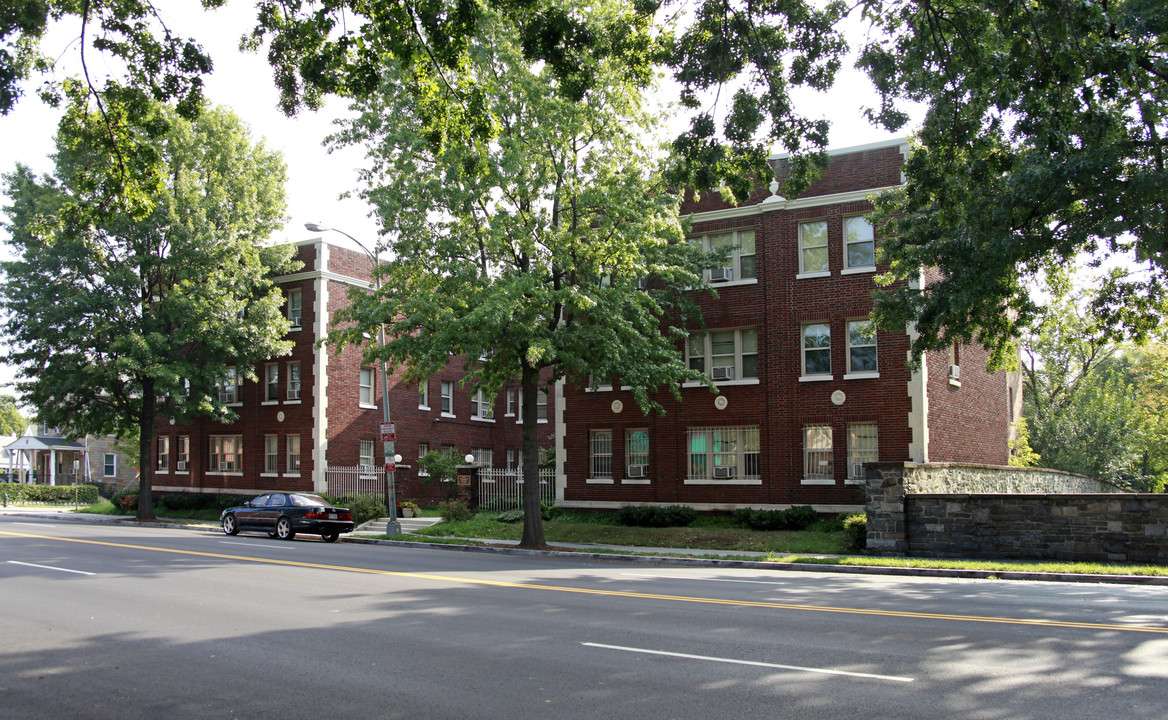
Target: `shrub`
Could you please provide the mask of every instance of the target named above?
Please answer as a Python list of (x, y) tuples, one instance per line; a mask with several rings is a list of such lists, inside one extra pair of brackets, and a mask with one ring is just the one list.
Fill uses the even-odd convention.
[(552, 504), (541, 503), (541, 518), (545, 521), (550, 521), (558, 517), (561, 511), (558, 507)]
[(351, 511), (355, 525), (359, 526), (366, 522), (388, 516), (388, 511), (384, 502), (372, 495), (363, 495), (350, 494), (341, 496), (322, 496), (326, 501), (335, 506), (347, 508)]
[(497, 497), (485, 502), (479, 504), (479, 508), (484, 511), (491, 512), (503, 512), (513, 510), (522, 510), (522, 503), (514, 499), (503, 497)]
[(193, 510), (200, 510), (214, 508), (219, 508), (219, 502), (215, 496), (197, 493), (172, 493), (159, 497), (159, 505), (168, 509), (176, 511)]
[(804, 530), (819, 521), (819, 514), (809, 506), (796, 506), (785, 510), (766, 510), (747, 508), (738, 509), (733, 512), (732, 517), (736, 524), (755, 530), (766, 531), (791, 530)]
[(512, 509), (499, 513), (495, 518), (496, 522), (509, 523), (514, 523), (522, 521), (524, 518), (524, 511), (519, 509)]
[(125, 493), (114, 502), (119, 510), (125, 513), (134, 513), (138, 505), (139, 494), (137, 490)]
[(473, 514), (465, 501), (460, 499), (445, 501), (440, 507), (441, 517), (443, 521), (450, 522), (460, 522), (470, 520)]
[(862, 513), (847, 514), (843, 519), (843, 526), (845, 534), (849, 542), (850, 547), (860, 550), (866, 549), (866, 544), (867, 530), (866, 523), (867, 515)]
[(75, 486), (71, 485), (59, 485), (55, 486), (13, 483), (0, 483), (0, 492), (7, 496), (7, 502), (11, 504), (31, 502), (32, 503), (70, 503), (76, 502), (86, 505), (93, 505), (99, 501), (98, 486), (83, 484)]
[(618, 514), (618, 520), (622, 525), (642, 527), (682, 527), (687, 526), (697, 518), (697, 513), (694, 509), (687, 506), (628, 506), (622, 507)]

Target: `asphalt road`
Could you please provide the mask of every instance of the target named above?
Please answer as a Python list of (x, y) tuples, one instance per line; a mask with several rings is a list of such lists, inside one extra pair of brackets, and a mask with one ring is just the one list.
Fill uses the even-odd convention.
[(0, 517), (0, 718), (25, 718), (850, 718), (1135, 719), (1168, 717), (1168, 588), (979, 580), (946, 580), (672, 566), (326, 543), (307, 538), (286, 542), (252, 536)]

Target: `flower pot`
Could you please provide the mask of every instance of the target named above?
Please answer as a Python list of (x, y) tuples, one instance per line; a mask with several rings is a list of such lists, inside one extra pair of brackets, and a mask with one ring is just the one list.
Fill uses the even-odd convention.
[(400, 516), (403, 518), (412, 518), (414, 514), (414, 510), (411, 508), (400, 508)]

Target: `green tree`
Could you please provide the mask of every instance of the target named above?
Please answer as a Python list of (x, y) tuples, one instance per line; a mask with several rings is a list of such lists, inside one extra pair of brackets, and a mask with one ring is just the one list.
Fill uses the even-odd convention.
[[(146, 202), (134, 203), (107, 191), (102, 182), (120, 176), (120, 159), (105, 152), (109, 146), (88, 140), (110, 131), (110, 120), (127, 118), (113, 102), (103, 116), (69, 114), (58, 132), (54, 174), (39, 178), (22, 166), (7, 177), (9, 230), (17, 259), (0, 264), (0, 298), (20, 391), (42, 420), (76, 434), (134, 433), (138, 440), (140, 483), (138, 517), (153, 517), (151, 447), (156, 417), (200, 414), (232, 419), (215, 386), (254, 376), (255, 362), (290, 351), (280, 293), (271, 275), (292, 270), (291, 247), (262, 247), (260, 243), (282, 223), (284, 166), (279, 155), (251, 142), (246, 127), (226, 109), (205, 109), (194, 123), (180, 119), (172, 109), (156, 105), (155, 114), (168, 133), (153, 142), (155, 162), (139, 166), (139, 176), (157, 178), (156, 191)], [(113, 131), (128, 137), (137, 129), (124, 124)]]
[(1121, 379), (1133, 397), (1139, 415), (1141, 446), (1133, 477), (1137, 489), (1161, 493), (1168, 484), (1168, 346), (1156, 343), (1141, 347), (1125, 347), (1103, 366), (1104, 372)]
[(18, 436), (23, 434), (28, 425), (28, 421), (20, 414), (15, 398), (8, 395), (0, 395), (0, 435)]
[(447, 500), (452, 500), (456, 497), (458, 490), (456, 481), (458, 468), (464, 464), (464, 458), (456, 449), (449, 448), (442, 450), (429, 451), (420, 461), (420, 465), (429, 476), (427, 482), (438, 483), (447, 496)]
[[(557, 76), (525, 59), (515, 29), (496, 14), (483, 12), (464, 73), (475, 76), (499, 128), (497, 141), (488, 145), (435, 145), (424, 138), (425, 113), (390, 67), (384, 93), (356, 104), (358, 115), (334, 141), (366, 144), (368, 161), (363, 194), (376, 208), (392, 259), (381, 267), (384, 282), (376, 295), (356, 294), (332, 340), (360, 344), (386, 322), (389, 336), (384, 347), (368, 347), (367, 355), (406, 366), (408, 379), (423, 379), (449, 364), (451, 353), (468, 357), (468, 382), (490, 395), (511, 380), (521, 381), (525, 504), (523, 547), (544, 546), (538, 479), (538, 394), (559, 379), (620, 378), (644, 409), (656, 407), (651, 394), (665, 383), (676, 392), (681, 380), (705, 378), (686, 367), (679, 349), (686, 315), (693, 307), (686, 290), (703, 286), (700, 251), (686, 242), (678, 216), (678, 199), (662, 191), (652, 156), (640, 140), (648, 125), (640, 83), (617, 58), (595, 62), (596, 83), (577, 102), (556, 92)], [(586, 21), (604, 23), (621, 12), (618, 3), (599, 3), (576, 9)], [(650, 290), (637, 289), (648, 278)]]
[[(989, 349), (995, 366), (1013, 364), (1018, 333), (1035, 319), (1039, 309), (1027, 290), (1046, 268), (1072, 263), (1081, 255), (1129, 254), (1140, 271), (1105, 276), (1091, 306), (1106, 338), (1144, 340), (1159, 323), (1166, 303), (1168, 220), (1164, 189), (1168, 186), (1168, 6), (1158, 0), (1113, 0), (1095, 3), (1070, 0), (867, 0), (864, 11), (878, 30), (860, 59), (884, 97), (871, 116), (893, 130), (907, 120), (897, 100), (923, 102), (927, 112), (904, 168), (906, 185), (877, 202), (877, 223), (884, 228), (884, 254), (892, 263), (891, 279), (905, 282), (880, 296), (876, 307), (884, 325), (898, 327), (911, 320), (920, 334), (912, 347), (917, 359), (924, 350), (942, 350), (954, 342), (979, 341)], [(916, 282), (922, 267), (938, 271), (927, 285)]]

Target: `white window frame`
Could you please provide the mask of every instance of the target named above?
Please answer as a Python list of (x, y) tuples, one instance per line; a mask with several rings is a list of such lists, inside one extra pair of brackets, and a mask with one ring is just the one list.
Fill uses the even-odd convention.
[(264, 469), (262, 475), (269, 476), (273, 476), (279, 474), (279, 439), (277, 434), (264, 434)]
[[(879, 377), (877, 330), (873, 320), (866, 318), (847, 320), (846, 327), (847, 355), (846, 353), (847, 371), (843, 379), (854, 379), (875, 378)], [(868, 369), (857, 369), (853, 356), (855, 350), (865, 350), (871, 347), (873, 367)], [(870, 335), (871, 342), (855, 342), (857, 338), (856, 330), (861, 329), (863, 325), (867, 327), (865, 333)], [(859, 339), (865, 341), (869, 339), (861, 336)]]
[(493, 468), (493, 448), (487, 447), (481, 447), (471, 446), (471, 453), (474, 457), (472, 464), (478, 467)]
[(237, 406), (242, 404), (242, 393), (241, 382), (234, 366), (230, 366), (227, 370), (227, 375), (217, 383), (217, 396), (220, 402), (229, 406)]
[(421, 463), (421, 461), (429, 452), (429, 442), (419, 442), (418, 449), (418, 470), (417, 475), (421, 477), (429, 476), (429, 474)]
[(477, 421), (494, 422), (494, 410), (495, 398), (486, 398), (482, 389), (476, 389), (471, 401), (472, 405), (472, 410), (471, 419)]
[(170, 440), (169, 436), (157, 436), (157, 454), (155, 470), (159, 473), (169, 473), (170, 444)]
[(454, 381), (441, 381), (441, 394), (440, 407), (442, 416), (447, 417), (455, 417), (454, 410)]
[(103, 458), (103, 477), (117, 477), (117, 454), (113, 452), (105, 452)]
[[(208, 439), (209, 463), (207, 472), (213, 474), (242, 475), (243, 454), (242, 435), (210, 435)], [(233, 459), (229, 462), (228, 457)]]
[[(686, 429), (686, 473), (685, 484), (752, 485), (761, 485), (761, 438), (759, 426), (755, 425), (732, 426), (690, 427)], [(714, 468), (734, 467), (733, 476), (721, 478)], [(734, 462), (727, 462), (732, 457)]]
[(264, 404), (273, 404), (278, 403), (279, 399), (280, 386), (279, 375), (279, 363), (269, 363), (265, 365), (265, 395)]
[(548, 392), (541, 388), (537, 393), (537, 423), (544, 423), (548, 422)]
[(506, 404), (505, 417), (513, 417), (516, 413), (516, 391), (513, 387), (506, 390)]
[[(704, 332), (690, 334), (686, 344), (687, 366), (703, 372), (713, 379), (714, 367), (730, 367), (721, 362), (715, 365), (713, 350), (713, 336), (733, 333), (734, 348), (733, 355), (733, 372), (734, 376), (732, 380), (715, 380), (719, 385), (742, 384), (758, 384), (759, 346), (757, 328), (752, 327), (711, 329)], [(754, 357), (754, 375), (747, 375), (746, 359)], [(729, 353), (720, 353), (717, 358), (729, 358)], [(689, 382), (686, 386), (701, 386), (701, 383)], [(751, 343), (754, 348), (752, 352), (746, 349)]]
[(375, 470), (376, 454), (376, 446), (375, 439), (371, 438), (360, 438), (358, 452), (359, 452), (358, 465), (361, 471), (367, 472), (371, 472)]
[[(651, 441), (648, 428), (642, 427), (625, 429), (625, 473), (621, 483), (628, 484), (650, 484), (650, 455)], [(629, 468), (633, 466), (643, 466), (646, 470), (644, 477), (630, 477)], [(639, 436), (643, 436), (643, 444), (642, 444)]]
[(285, 472), (285, 476), (299, 476), (301, 468), (300, 435), (296, 434), (287, 434), (285, 437), (285, 455), (286, 459)]
[[(876, 271), (874, 232), (871, 223), (865, 215), (846, 216), (843, 220), (843, 256), (844, 268), (840, 274), (863, 273), (868, 273)], [(852, 246), (871, 245), (871, 263), (853, 265), (850, 251)], [(853, 227), (859, 230), (853, 238)]]
[(373, 368), (367, 367), (362, 367), (359, 371), (359, 406), (366, 408), (376, 408), (375, 395), (375, 372)]
[(302, 392), (301, 365), (299, 361), (291, 361), (287, 363), (287, 370), (286, 403), (297, 403), (301, 402)]
[(803, 431), (803, 478), (800, 484), (807, 485), (835, 485), (834, 474), (834, 451), (833, 430), (831, 425), (826, 423), (804, 425)]
[(190, 472), (190, 435), (179, 435), (177, 439), (175, 472), (181, 474), (186, 474)]
[(846, 478), (845, 482), (849, 484), (862, 484), (866, 481), (862, 472), (857, 472), (856, 468), (864, 463), (879, 462), (879, 447), (878, 426), (876, 422), (864, 422), (862, 423), (850, 423), (847, 428), (848, 436), (848, 460)]
[[(731, 254), (728, 260), (729, 266), (723, 269), (732, 271), (732, 278), (728, 280), (715, 279), (714, 270), (708, 269), (704, 271), (704, 279), (717, 285), (738, 284), (757, 284), (757, 252), (755, 227), (746, 228), (716, 231), (690, 237), (691, 242), (700, 243), (704, 251), (711, 252), (719, 247), (728, 246), (732, 248)], [(746, 247), (752, 248), (750, 252), (743, 252)]]
[[(824, 277), (830, 275), (829, 229), (826, 219), (801, 221), (798, 225), (797, 231), (798, 239), (798, 254), (799, 271), (797, 278), (807, 278)], [(821, 226), (823, 231), (822, 243), (810, 244), (806, 241), (817, 239), (808, 237), (804, 230), (813, 226)], [(807, 256), (809, 252), (819, 252), (820, 250), (825, 255), (822, 267), (808, 267)]]
[(589, 431), (589, 470), (587, 483), (611, 484), (613, 480), (613, 434), (611, 429), (597, 429)]
[(429, 403), (429, 377), (419, 382), (419, 400), (418, 409), (428, 411), (430, 410)]
[[(831, 344), (831, 325), (829, 321), (824, 320), (813, 322), (803, 323), (800, 327), (800, 341), (801, 381), (807, 381), (828, 380), (832, 379)], [(826, 337), (827, 341), (827, 346), (808, 346), (808, 330), (815, 327), (823, 327), (827, 329)], [(808, 357), (810, 353), (815, 353), (817, 358), (821, 352), (826, 354), (828, 366), (826, 372), (811, 372), (808, 368)]]
[(298, 331), (302, 328), (303, 320), (303, 294), (301, 289), (291, 289), (288, 291), (287, 308), (288, 319), (292, 326), (290, 330)]

